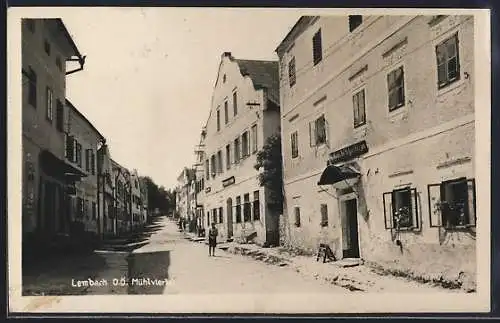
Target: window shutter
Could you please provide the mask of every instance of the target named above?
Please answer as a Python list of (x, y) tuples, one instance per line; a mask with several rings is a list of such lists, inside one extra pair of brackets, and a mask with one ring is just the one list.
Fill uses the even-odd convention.
[(85, 169), (88, 173), (90, 170), (90, 151), (91, 150), (87, 149), (85, 151)]
[(475, 180), (473, 179), (469, 179), (468, 181), (467, 179), (468, 195), (468, 201), (467, 199), (469, 218), (469, 222), (468, 226), (476, 226), (476, 199), (475, 184)]
[(314, 147), (316, 144), (316, 136), (315, 125), (315, 121), (311, 121), (313, 122), (309, 122), (309, 126), (310, 142), (310, 147)]
[(412, 224), (413, 228), (420, 228), (419, 218), (418, 205), (418, 199), (417, 192), (415, 188), (414, 188), (410, 190), (411, 197), (410, 200), (410, 208), (412, 219)]
[(393, 193), (391, 192), (385, 192), (387, 193), (383, 193), (384, 214), (385, 225), (385, 229), (392, 229), (393, 227), (393, 205), (392, 201)]
[(328, 146), (330, 142), (329, 141), (329, 124), (325, 116), (324, 118), (324, 123), (325, 139), (326, 139), (325, 142)]
[(441, 193), (441, 184), (428, 184), (428, 194), (429, 216), (429, 227), (440, 227), (442, 224), (442, 213), (438, 207), (438, 203), (440, 203), (442, 194)]
[(93, 150), (91, 150), (91, 170), (93, 175), (95, 175), (96, 170), (95, 159), (95, 154)]
[(75, 161), (74, 160), (74, 140), (73, 136), (67, 135), (66, 136), (66, 158), (71, 162)]

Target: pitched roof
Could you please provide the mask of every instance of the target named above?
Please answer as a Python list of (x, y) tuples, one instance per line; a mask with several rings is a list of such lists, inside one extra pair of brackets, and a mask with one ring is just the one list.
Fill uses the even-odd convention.
[(238, 65), (243, 76), (248, 76), (251, 78), (256, 89), (265, 88), (268, 90), (268, 96), (271, 101), (279, 106), (279, 66), (277, 61), (250, 60), (240, 59), (233, 59)]

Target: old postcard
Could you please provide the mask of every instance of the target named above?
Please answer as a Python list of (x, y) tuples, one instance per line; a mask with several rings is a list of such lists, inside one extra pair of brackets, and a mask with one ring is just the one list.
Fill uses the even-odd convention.
[(353, 9), (135, 8), (24, 8), (8, 10), (8, 39), (9, 309), (11, 313), (257, 313), (486, 312), (490, 309), (490, 19), (489, 10)]

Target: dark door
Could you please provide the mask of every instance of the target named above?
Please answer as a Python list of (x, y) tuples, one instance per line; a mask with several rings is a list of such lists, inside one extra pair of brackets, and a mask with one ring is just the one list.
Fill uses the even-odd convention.
[(357, 209), (357, 199), (351, 199), (346, 201), (345, 200), (345, 205), (346, 233), (345, 246), (343, 252), (343, 258), (359, 258), (359, 251), (358, 232)]

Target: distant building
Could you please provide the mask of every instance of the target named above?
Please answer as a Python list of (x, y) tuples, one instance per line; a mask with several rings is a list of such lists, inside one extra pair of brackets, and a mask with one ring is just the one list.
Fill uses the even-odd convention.
[(129, 170), (119, 164), (115, 161), (111, 160), (112, 169), (113, 173), (112, 174), (115, 188), (114, 193), (115, 212), (114, 221), (115, 230), (118, 235), (124, 233), (129, 232), (132, 228), (132, 202), (131, 198), (130, 175)]
[(194, 173), (192, 169), (185, 167), (179, 175), (177, 179), (176, 194), (176, 212), (179, 217), (187, 221), (188, 221), (193, 217), (192, 212), (192, 207), (191, 202), (192, 198), (191, 189), (191, 184), (194, 178)]
[(204, 127), (201, 132), (200, 137), (200, 141), (199, 145), (195, 148), (195, 159), (196, 161), (193, 168), (195, 172), (195, 210), (196, 224), (197, 228), (206, 228), (208, 225), (204, 210), (205, 188), (205, 173), (204, 162), (206, 158), (205, 151), (205, 146), (206, 128)]
[(475, 272), (475, 178), (474, 167), (474, 23), (473, 16), (353, 16), (303, 16), (296, 24), (277, 49), (280, 62), (281, 79), (282, 137), (285, 194), (286, 242), (292, 246), (315, 252), (319, 243), (328, 243), (338, 258), (362, 258), (367, 261), (414, 272), (423, 270), (429, 274), (451, 268), (470, 274)]
[[(68, 216), (69, 200), (67, 190), (82, 177), (87, 176), (84, 172), (65, 161), (65, 135), (66, 127), (65, 120), (66, 76), (83, 68), (84, 58), (83, 58), (61, 19), (23, 19), (21, 27), (22, 51), (22, 155), (23, 168), (22, 187), (23, 206), (22, 221), (23, 243), (39, 247), (44, 246), (44, 243), (39, 243), (40, 239), (51, 239), (56, 235), (70, 234), (71, 224)], [(79, 62), (80, 66), (75, 70), (67, 70), (66, 65), (70, 66), (72, 61)]]
[(105, 142), (104, 137), (84, 115), (67, 99), (65, 104), (67, 113), (66, 116), (66, 152), (65, 157), (67, 162), (86, 175), (80, 181), (76, 183), (74, 193), (71, 197), (70, 202), (70, 218), (72, 222), (79, 223), (85, 231), (100, 236), (102, 229), (102, 220), (99, 216), (98, 202), (98, 188), (97, 151)]
[(132, 224), (134, 228), (138, 227), (145, 224), (145, 220), (143, 216), (143, 204), (140, 183), (139, 176), (136, 169), (131, 172), (130, 181), (131, 192), (132, 212)]
[(99, 201), (100, 213), (102, 220), (102, 232), (104, 236), (112, 236), (117, 234), (115, 223), (115, 218), (116, 214), (114, 198), (115, 184), (111, 159), (109, 148), (107, 145), (103, 145), (97, 152), (98, 166), (100, 176), (99, 177), (99, 186), (98, 190), (100, 195)]
[(207, 224), (216, 223), (222, 239), (235, 239), (253, 240), (257, 243), (278, 244), (278, 214), (273, 214), (267, 206), (268, 190), (260, 186), (257, 177), (259, 172), (254, 169), (257, 151), (262, 148), (268, 137), (280, 133), (279, 81), (278, 62), (237, 59), (227, 52), (222, 54), (212, 98), (212, 105), (206, 125), (205, 152), (205, 187), (204, 210), (206, 214)]
[(148, 199), (149, 199), (147, 182), (142, 178), (140, 178), (140, 188), (141, 192), (142, 208), (142, 214), (143, 220), (141, 220), (145, 223), (149, 222), (151, 214), (151, 211), (149, 210)]

